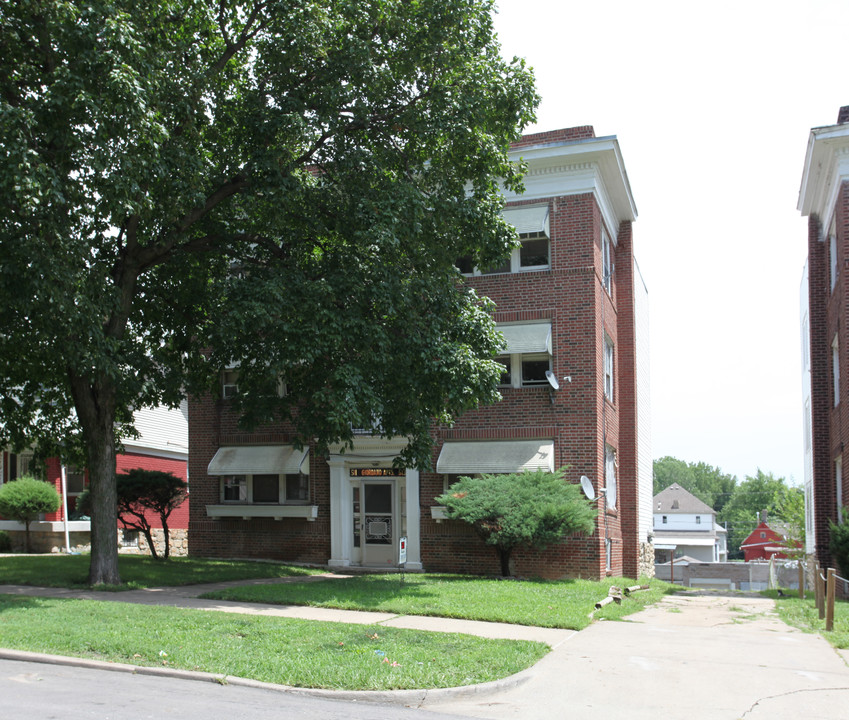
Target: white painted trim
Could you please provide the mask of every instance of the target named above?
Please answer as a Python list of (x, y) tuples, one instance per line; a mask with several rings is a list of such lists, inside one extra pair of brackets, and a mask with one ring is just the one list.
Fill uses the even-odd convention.
[(304, 518), (312, 522), (318, 517), (318, 506), (312, 505), (263, 505), (241, 504), (206, 505), (207, 515), (214, 520), (225, 517), (240, 517), (244, 519), (257, 518), (273, 518), (277, 520), (284, 518)]
[[(63, 521), (34, 521), (30, 523), (30, 531), (47, 532), (56, 532), (60, 533), (64, 532), (65, 524)], [(67, 524), (69, 532), (90, 532), (90, 521), (69, 521)], [(15, 531), (25, 531), (25, 527), (24, 523), (13, 521), (0, 520), (0, 530)]]

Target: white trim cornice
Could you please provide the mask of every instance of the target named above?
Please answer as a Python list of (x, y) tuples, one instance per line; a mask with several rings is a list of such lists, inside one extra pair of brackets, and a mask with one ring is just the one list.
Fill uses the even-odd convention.
[(523, 161), (528, 165), (524, 180), (525, 190), (520, 196), (504, 188), (505, 201), (543, 199), (553, 197), (592, 193), (596, 199), (607, 227), (614, 239), (622, 222), (636, 220), (637, 212), (618, 142), (615, 136), (545, 143), (518, 148), (510, 152), (514, 161)]
[(805, 158), (797, 208), (803, 216), (817, 215), (824, 225), (830, 221), (842, 183), (849, 179), (849, 123), (812, 129), (810, 134)]

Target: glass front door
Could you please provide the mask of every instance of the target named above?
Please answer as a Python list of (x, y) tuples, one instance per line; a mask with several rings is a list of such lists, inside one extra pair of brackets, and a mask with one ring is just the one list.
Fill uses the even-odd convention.
[(396, 527), (394, 507), (394, 483), (385, 481), (362, 481), (362, 521), (360, 525), (361, 543), (363, 550), (363, 565), (391, 566), (395, 564)]

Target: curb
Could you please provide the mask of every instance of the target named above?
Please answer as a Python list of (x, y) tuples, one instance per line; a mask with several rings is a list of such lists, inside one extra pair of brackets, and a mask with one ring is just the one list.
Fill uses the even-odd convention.
[(476, 696), (484, 696), (519, 686), (530, 680), (534, 673), (532, 667), (506, 678), (480, 684), (447, 688), (391, 690), (338, 690), (300, 687), (269, 683), (251, 679), (206, 672), (151, 666), (142, 666), (34, 652), (0, 648), (0, 659), (103, 670), (128, 674), (145, 675), (252, 688), (332, 699), (417, 707), (427, 699), (445, 699)]

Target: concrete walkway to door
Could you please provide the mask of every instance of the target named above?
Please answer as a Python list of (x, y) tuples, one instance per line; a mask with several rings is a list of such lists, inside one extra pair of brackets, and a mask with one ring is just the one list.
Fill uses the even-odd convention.
[(557, 647), (532, 668), (520, 674), (525, 681), (491, 696), (425, 700), (419, 707), (462, 716), (497, 719), (572, 720), (684, 718), (688, 720), (836, 720), (849, 714), (849, 653), (836, 651), (820, 636), (790, 628), (777, 617), (772, 600), (758, 596), (706, 593), (668, 596), (659, 603), (619, 622), (596, 622)]

